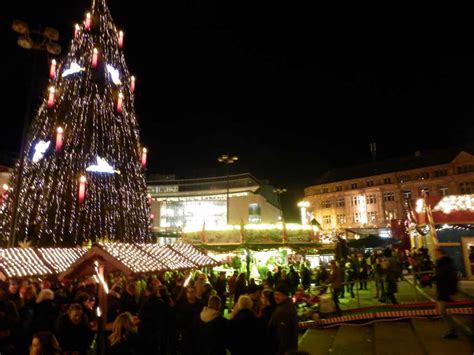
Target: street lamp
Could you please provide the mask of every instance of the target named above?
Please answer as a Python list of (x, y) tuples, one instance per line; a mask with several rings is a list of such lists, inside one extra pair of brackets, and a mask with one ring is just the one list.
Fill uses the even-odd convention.
[[(55, 29), (51, 27), (47, 27), (42, 30), (30, 30), (28, 24), (20, 20), (14, 20), (12, 24), (12, 29), (19, 34), (17, 44), (21, 47), (28, 50), (35, 50), (36, 52), (45, 51), (52, 55), (59, 55), (61, 52), (61, 46), (56, 42), (59, 38), (59, 32)], [(20, 152), (20, 160), (18, 170), (18, 175), (15, 186), (13, 199), (12, 220), (10, 228), (10, 245), (15, 247), (15, 232), (18, 221), (18, 215), (17, 211), (18, 205), (18, 198), (21, 187), (25, 156), (24, 149), (31, 111), (32, 99), (35, 87), (34, 83), (36, 75), (37, 59), (37, 55), (34, 55), (31, 68), (32, 72), (32, 82), (27, 99), (22, 136)]]
[(239, 158), (236, 155), (232, 156), (228, 153), (227, 154), (223, 154), (217, 158), (218, 162), (226, 165), (227, 194), (226, 195), (227, 215), (226, 220), (227, 218), (227, 225), (229, 225), (229, 166), (234, 163), (238, 161)]
[(297, 204), (301, 211), (301, 224), (303, 225), (307, 225), (306, 211), (310, 204), (308, 201), (302, 201)]
[(278, 204), (280, 211), (280, 221), (284, 222), (282, 207), (281, 200), (281, 194), (287, 192), (287, 189), (283, 188), (277, 188), (272, 191), (277, 194)]

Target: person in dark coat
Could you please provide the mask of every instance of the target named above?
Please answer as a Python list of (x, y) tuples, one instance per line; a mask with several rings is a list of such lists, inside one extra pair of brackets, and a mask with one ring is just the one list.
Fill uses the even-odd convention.
[(108, 344), (107, 354), (116, 355), (131, 355), (138, 354), (141, 348), (141, 344), (136, 325), (132, 316), (129, 312), (125, 312), (118, 315), (114, 320), (112, 332), (108, 338), (109, 343)]
[(452, 259), (449, 257), (443, 249), (438, 248), (436, 251), (436, 263), (435, 278), (437, 285), (437, 306), (441, 316), (448, 326), (448, 331), (444, 336), (445, 339), (454, 339), (458, 337), (453, 319), (447, 314), (447, 303), (452, 301), (451, 296), (457, 292), (457, 275), (453, 265)]
[(33, 333), (47, 331), (54, 332), (55, 326), (59, 313), (58, 307), (54, 302), (54, 292), (49, 289), (44, 289), (40, 291), (40, 292), (36, 300), (36, 303), (32, 325)]
[(301, 282), (305, 290), (310, 288), (311, 282), (311, 271), (308, 266), (304, 264), (302, 267), (301, 272)]
[(153, 284), (149, 284), (145, 290), (145, 295), (146, 299), (139, 312), (139, 317), (140, 321), (139, 326), (139, 335), (142, 337), (144, 345), (150, 354), (161, 353), (159, 348), (162, 341), (163, 331), (165, 326), (166, 312), (166, 307), (162, 299), (158, 297), (157, 290)]
[(121, 306), (121, 287), (117, 285), (114, 285), (107, 295), (107, 322), (109, 323), (114, 322), (115, 318), (121, 313), (122, 313)]
[(219, 296), (213, 295), (209, 298), (208, 306), (204, 308), (200, 314), (199, 320), (197, 320), (195, 329), (193, 332), (193, 340), (195, 352), (196, 355), (225, 355), (228, 345), (229, 329), (228, 331), (229, 321), (222, 316), (221, 311), (221, 300)]
[(197, 298), (195, 288), (189, 285), (185, 290), (186, 292), (185, 297), (181, 298), (176, 305), (175, 310), (177, 331), (181, 340), (182, 350), (182, 354), (192, 354), (193, 351), (192, 346), (192, 333), (195, 322), (202, 310), (202, 305)]
[(244, 273), (241, 273), (238, 277), (238, 278), (235, 285), (234, 302), (236, 304), (240, 296), (247, 293), (247, 288), (246, 277)]
[(81, 355), (85, 355), (92, 342), (93, 337), (93, 333), (88, 324), (88, 320), (83, 312), (80, 304), (75, 303), (70, 305), (66, 314), (63, 315), (59, 318), (57, 326), (56, 334), (62, 350), (65, 352), (76, 352)]
[(252, 354), (259, 355), (263, 353), (265, 348), (269, 344), (264, 344), (263, 340), (265, 335), (265, 329), (262, 323), (255, 315), (252, 309), (253, 307), (253, 303), (250, 297), (246, 295), (240, 296), (236, 305), (237, 313), (230, 321), (229, 334), (231, 337), (230, 348), (232, 355), (243, 355)]
[(296, 351), (298, 347), (298, 326), (296, 309), (289, 296), (288, 290), (283, 288), (277, 288), (274, 292), (274, 298), (277, 305), (270, 320), (269, 327), (272, 334), (272, 338), (274, 342), (274, 349), (276, 354), (282, 355), (292, 351)]
[(226, 294), (227, 284), (226, 275), (224, 271), (220, 272), (219, 277), (216, 281), (215, 285), (215, 289), (217, 293), (221, 300), (221, 306), (223, 311), (226, 307)]
[(139, 307), (136, 296), (136, 287), (134, 282), (130, 282), (126, 287), (126, 289), (123, 293), (121, 297), (121, 308), (122, 312), (128, 312), (132, 314), (133, 315), (137, 315)]

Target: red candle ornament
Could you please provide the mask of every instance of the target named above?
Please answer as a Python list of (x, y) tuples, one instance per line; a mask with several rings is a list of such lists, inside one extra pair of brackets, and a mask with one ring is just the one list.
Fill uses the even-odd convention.
[(85, 27), (86, 30), (90, 30), (91, 24), (91, 15), (92, 14), (88, 13), (86, 14)]
[(79, 180), (79, 189), (78, 193), (79, 203), (83, 203), (85, 199), (86, 190), (86, 186), (87, 180), (85, 176), (83, 175), (82, 175)]
[(92, 64), (92, 68), (96, 68), (97, 67), (98, 59), (98, 52), (97, 48), (95, 48), (93, 49)]
[(123, 48), (123, 43), (124, 35), (123, 31), (119, 31), (118, 40), (119, 48)]
[(135, 76), (131, 76), (130, 80), (131, 90), (133, 93), (135, 90), (135, 83), (136, 79)]
[(155, 213), (151, 213), (150, 215), (150, 219), (153, 220), (154, 220), (156, 216)]
[(75, 24), (75, 28), (74, 37), (77, 37), (78, 33), (79, 35), (80, 28), (79, 24)]
[(50, 69), (50, 78), (53, 79), (56, 77), (56, 71), (57, 63), (55, 59), (52, 59)]
[(123, 107), (123, 94), (121, 92), (118, 94), (117, 107), (117, 112), (120, 113), (121, 113), (123, 109), (122, 105)]
[(49, 89), (48, 106), (48, 108), (52, 108), (54, 106), (55, 100), (55, 89), (52, 85)]
[(58, 127), (56, 131), (56, 143), (55, 148), (56, 152), (60, 152), (62, 148), (64, 131), (62, 127)]
[(143, 148), (142, 150), (142, 154), (141, 161), (142, 168), (146, 168), (147, 160), (147, 148)]

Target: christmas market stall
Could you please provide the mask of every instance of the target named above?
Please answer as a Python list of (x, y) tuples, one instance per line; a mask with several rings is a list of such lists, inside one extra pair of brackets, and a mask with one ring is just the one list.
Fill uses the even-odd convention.
[(467, 279), (474, 280), (474, 195), (452, 195), (443, 197), (437, 196), (426, 196), (425, 198), (417, 200), (416, 205), (410, 212), (410, 233), (411, 245), (416, 248), (425, 247), (429, 249), (432, 254), (436, 247), (442, 247), (451, 257), (459, 274)]

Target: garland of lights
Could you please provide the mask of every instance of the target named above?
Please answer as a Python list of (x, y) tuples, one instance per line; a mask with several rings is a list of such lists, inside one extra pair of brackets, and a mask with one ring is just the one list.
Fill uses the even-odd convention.
[(456, 196), (446, 196), (441, 199), (438, 204), (434, 207), (433, 211), (440, 211), (446, 214), (448, 214), (454, 211), (467, 211), (474, 212), (474, 195), (458, 195)]
[[(121, 48), (123, 41), (123, 32), (117, 31), (104, 0), (93, 0), (92, 9), (87, 14), (83, 25), (75, 25), (75, 33), (69, 51), (61, 63), (51, 62), (48, 90), (31, 125), (24, 152), (25, 159), (18, 198), (16, 240), (30, 241), (35, 245), (49, 246), (54, 244), (77, 245), (86, 240), (94, 241), (100, 238), (125, 241), (148, 242), (151, 236), (150, 210), (147, 202), (144, 167), (143, 147), (140, 143), (138, 123), (134, 110), (135, 77), (130, 75)], [(10, 236), (13, 215), (13, 200), (18, 191), (14, 190), (7, 197), (0, 211), (0, 236), (5, 244)], [(8, 185), (16, 186), (19, 170), (18, 164)]]

